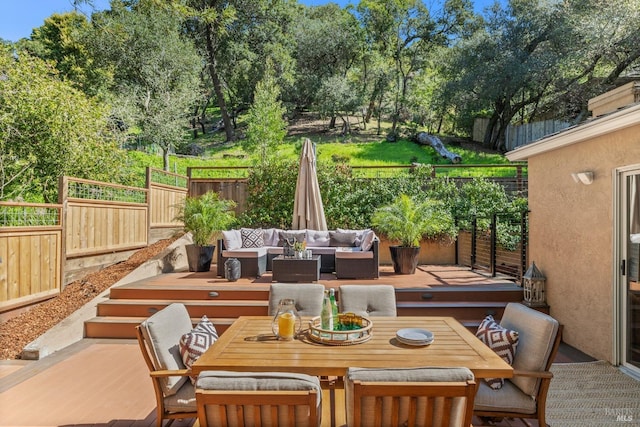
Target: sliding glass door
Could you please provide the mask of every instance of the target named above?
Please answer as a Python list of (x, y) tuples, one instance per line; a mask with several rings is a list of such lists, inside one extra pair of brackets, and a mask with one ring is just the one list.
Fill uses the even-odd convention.
[(640, 374), (640, 167), (636, 169), (631, 169), (621, 173), (619, 187), (621, 191), (619, 201), (620, 217), (620, 233), (619, 240), (621, 244), (620, 271), (619, 307), (618, 312), (620, 316), (618, 340), (619, 344), (619, 353), (622, 365)]

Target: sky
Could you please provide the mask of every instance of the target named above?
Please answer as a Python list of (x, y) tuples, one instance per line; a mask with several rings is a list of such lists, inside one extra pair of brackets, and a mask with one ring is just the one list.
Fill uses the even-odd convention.
[[(45, 19), (55, 13), (63, 13), (73, 10), (73, 4), (72, 0), (0, 0), (0, 38), (6, 40), (15, 42), (21, 38), (26, 38), (30, 37), (32, 29), (43, 25)], [(477, 12), (481, 12), (483, 8), (493, 3), (493, 0), (473, 0), (474, 5)], [(316, 6), (326, 4), (330, 2), (329, 0), (297, 0), (301, 3), (310, 6)], [(94, 0), (93, 3), (97, 9), (104, 9), (109, 7), (109, 0)], [(350, 3), (357, 4), (359, 0), (331, 0), (343, 7)], [(83, 6), (82, 11), (90, 17), (92, 8), (87, 6)]]

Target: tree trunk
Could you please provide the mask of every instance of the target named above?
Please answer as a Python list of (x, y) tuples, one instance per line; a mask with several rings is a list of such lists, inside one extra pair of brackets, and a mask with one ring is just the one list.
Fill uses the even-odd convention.
[(206, 24), (206, 40), (209, 59), (209, 72), (213, 83), (214, 89), (224, 125), (227, 141), (231, 141), (235, 140), (234, 129), (230, 118), (227, 109), (221, 82), (217, 72), (215, 54), (212, 37), (212, 31), (211, 24)]
[(456, 164), (461, 162), (462, 158), (457, 154), (453, 153), (448, 150), (437, 136), (431, 135), (424, 132), (418, 132), (415, 138), (419, 145), (429, 145), (444, 158), (449, 159), (452, 163)]

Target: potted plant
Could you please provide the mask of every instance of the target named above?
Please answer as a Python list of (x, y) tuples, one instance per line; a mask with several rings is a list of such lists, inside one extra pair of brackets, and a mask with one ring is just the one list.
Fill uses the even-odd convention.
[(235, 222), (235, 215), (234, 208), (237, 204), (232, 200), (221, 200), (217, 192), (211, 191), (199, 196), (187, 197), (181, 206), (176, 220), (181, 221), (185, 232), (192, 233), (193, 244), (185, 246), (190, 271), (209, 271), (215, 248), (211, 243), (217, 238), (221, 231), (229, 228)]
[(457, 233), (452, 215), (441, 202), (430, 199), (417, 200), (405, 194), (402, 194), (390, 204), (379, 208), (374, 211), (372, 218), (372, 223), (377, 232), (387, 237), (390, 242), (396, 242), (400, 244), (389, 246), (395, 274), (414, 274), (417, 266), (421, 240), (425, 238), (436, 239), (454, 238)]

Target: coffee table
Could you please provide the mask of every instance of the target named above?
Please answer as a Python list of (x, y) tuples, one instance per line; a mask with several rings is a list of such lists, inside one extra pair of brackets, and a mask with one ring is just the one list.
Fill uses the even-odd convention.
[(303, 259), (288, 257), (284, 257), (282, 254), (273, 259), (272, 272), (273, 281), (280, 282), (301, 282), (318, 281), (320, 277), (321, 255), (314, 255), (309, 259)]

